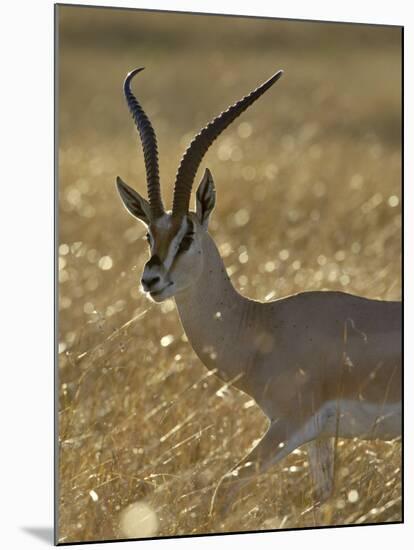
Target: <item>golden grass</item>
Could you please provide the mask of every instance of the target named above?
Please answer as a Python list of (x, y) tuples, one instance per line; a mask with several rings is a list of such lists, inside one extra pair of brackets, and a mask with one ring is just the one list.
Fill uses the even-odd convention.
[(185, 339), (172, 301), (154, 306), (138, 290), (142, 267), (148, 256), (143, 227), (126, 214), (117, 196), (114, 183), (117, 174), (145, 193), (144, 164), (137, 137), (122, 96), (122, 81), (129, 69), (143, 64), (148, 68), (133, 84), (158, 133), (163, 191), (169, 203), (177, 164), (192, 134), (221, 110), (282, 67), (286, 73), (281, 81), (219, 138), (202, 165), (211, 168), (217, 186), (217, 205), (210, 226), (237, 289), (249, 297), (265, 300), (311, 289), (338, 289), (378, 299), (401, 299), (401, 268), (400, 33), (399, 29), (157, 14), (60, 7), (59, 210), (59, 541), (64, 542), (121, 538), (122, 511), (142, 499), (155, 512), (158, 536), (217, 532), (397, 521), (401, 519), (401, 456), (399, 443), (339, 441), (335, 494), (319, 513), (314, 509), (305, 451), (300, 449), (249, 485), (228, 517), (208, 518), (210, 499), (220, 477), (243, 456), (265, 428), (265, 418), (248, 396), (226, 387), (206, 371)]

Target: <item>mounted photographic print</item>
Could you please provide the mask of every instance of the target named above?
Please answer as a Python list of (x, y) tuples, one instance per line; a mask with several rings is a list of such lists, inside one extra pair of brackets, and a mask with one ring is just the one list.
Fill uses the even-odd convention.
[(56, 412), (56, 540), (57, 544), (270, 531), (307, 528), (402, 522), (402, 283), (401, 279), (402, 125), (402, 27), (78, 6), (56, 5), (57, 309)]

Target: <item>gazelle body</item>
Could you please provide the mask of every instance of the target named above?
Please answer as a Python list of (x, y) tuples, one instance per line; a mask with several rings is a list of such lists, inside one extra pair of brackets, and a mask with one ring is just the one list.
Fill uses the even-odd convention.
[(253, 474), (261, 472), (307, 442), (309, 462), (318, 498), (326, 498), (333, 489), (334, 437), (393, 440), (401, 435), (401, 303), (372, 300), (339, 292), (306, 292), (263, 304), (240, 295), (232, 285), (214, 241), (207, 230), (209, 217), (215, 203), (215, 188), (210, 172), (206, 170), (196, 195), (196, 212), (190, 212), (188, 208), (192, 184), (201, 160), (214, 139), (240, 114), (279, 79), (281, 71), (219, 116), (196, 136), (183, 158), (177, 176), (172, 213), (166, 212), (162, 205), (159, 183), (156, 141), (152, 127), (130, 89), (130, 80), (140, 70), (135, 70), (126, 78), (124, 91), (142, 140), (146, 165), (150, 203), (118, 178), (118, 189), (127, 210), (147, 225), (151, 256), (145, 267), (142, 279), (143, 288), (157, 302), (174, 297), (184, 330), (194, 350), (205, 366), (252, 397), (269, 419), (269, 427), (263, 438), (237, 467), (237, 476), (232, 472), (231, 491), (227, 491), (228, 502)]

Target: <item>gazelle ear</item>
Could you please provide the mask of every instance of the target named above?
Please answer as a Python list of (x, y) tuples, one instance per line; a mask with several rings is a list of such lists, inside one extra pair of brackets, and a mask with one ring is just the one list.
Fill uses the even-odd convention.
[(203, 177), (196, 194), (196, 213), (203, 228), (207, 229), (209, 217), (215, 205), (216, 196), (214, 182), (209, 169), (206, 169)]
[(126, 184), (120, 177), (117, 177), (116, 184), (117, 182), (117, 188), (122, 201), (128, 212), (148, 226), (150, 222), (151, 212), (149, 202), (140, 195), (133, 189)]

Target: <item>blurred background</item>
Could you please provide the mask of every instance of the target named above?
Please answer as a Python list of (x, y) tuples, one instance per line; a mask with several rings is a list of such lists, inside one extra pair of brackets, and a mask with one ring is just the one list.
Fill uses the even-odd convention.
[(401, 521), (400, 443), (391, 442), (338, 441), (336, 487), (332, 499), (318, 511), (314, 506), (305, 450), (300, 449), (249, 485), (226, 517), (207, 517), (211, 496), (221, 476), (241, 459), (267, 426), (262, 414), (249, 397), (222, 384), (205, 370), (187, 342), (171, 299), (160, 306), (150, 303), (139, 291), (139, 280), (147, 255), (145, 228), (126, 213), (115, 191), (117, 174), (145, 196), (146, 182), (142, 150), (122, 93), (123, 80), (130, 69), (143, 65), (147, 69), (134, 80), (133, 89), (153, 123), (158, 139), (162, 188), (166, 204), (171, 206), (172, 188), (179, 161), (192, 136), (208, 121), (281, 68), (286, 72), (282, 79), (222, 135), (203, 160), (198, 179), (208, 165), (216, 182), (217, 202), (210, 226), (235, 287), (244, 295), (264, 301), (306, 290), (334, 289), (385, 300), (401, 300), (401, 28), (63, 6), (57, 8), (58, 49), (59, 247), (59, 542), (121, 538)]

